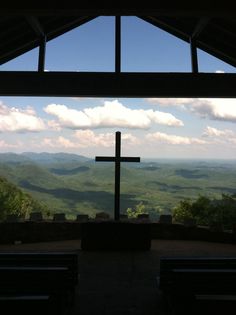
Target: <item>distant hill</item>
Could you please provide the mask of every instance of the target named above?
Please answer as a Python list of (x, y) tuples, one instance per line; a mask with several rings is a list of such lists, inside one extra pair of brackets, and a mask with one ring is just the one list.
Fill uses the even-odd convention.
[(9, 152), (10, 153), (0, 153), (0, 163), (15, 164), (19, 164), (24, 163), (30, 161), (30, 160), (27, 156), (20, 154), (13, 153)]
[(47, 187), (58, 187), (64, 183), (60, 183), (59, 178), (54, 175), (46, 168), (42, 165), (37, 163), (30, 160), (22, 160), (20, 159), (14, 162), (8, 160), (4, 162), (0, 158), (0, 176), (3, 176), (10, 181), (17, 185), (21, 186), (21, 183), (27, 181), (31, 183), (42, 187), (46, 186)]
[(90, 170), (90, 168), (86, 166), (79, 166), (81, 167), (77, 167), (72, 169), (63, 169), (51, 168), (50, 170), (53, 174), (62, 175), (74, 175), (80, 173), (85, 172)]
[(0, 153), (0, 163), (15, 164), (19, 164), (31, 161), (31, 162), (35, 162), (38, 164), (56, 164), (60, 163), (64, 164), (71, 163), (79, 163), (92, 161), (92, 160), (84, 156), (75, 154), (65, 153), (49, 153), (45, 152), (39, 153), (29, 152), (25, 152), (20, 154), (9, 152), (7, 153)]
[[(73, 218), (79, 213), (84, 213), (94, 217), (97, 212), (105, 211), (112, 216), (114, 208), (114, 180), (115, 168), (114, 163), (95, 163), (94, 159), (90, 159), (80, 155), (64, 153), (37, 153), (27, 152), (22, 154), (8, 153), (0, 154), (0, 175), (42, 204), (47, 206), (51, 213), (60, 212), (65, 212), (68, 218)], [(200, 195), (206, 195), (212, 198), (220, 198), (222, 193), (235, 193), (236, 181), (236, 163), (231, 162), (211, 161), (204, 162), (200, 161), (150, 161), (138, 163), (121, 163), (121, 212), (125, 213), (128, 208), (135, 208), (138, 204), (142, 203), (153, 218), (157, 218), (159, 213), (170, 213), (180, 200), (187, 198), (194, 200)]]
[(176, 171), (175, 169), (175, 174), (183, 177), (189, 179), (206, 178), (208, 178), (208, 175), (203, 173), (204, 172), (195, 169), (191, 170), (185, 169), (177, 169)]
[(75, 154), (66, 153), (60, 152), (62, 153), (49, 153), (45, 152), (39, 153), (29, 152), (25, 152), (20, 155), (24, 157), (25, 157), (35, 162), (42, 164), (62, 163), (81, 162), (91, 161), (90, 160), (90, 159), (84, 156)]

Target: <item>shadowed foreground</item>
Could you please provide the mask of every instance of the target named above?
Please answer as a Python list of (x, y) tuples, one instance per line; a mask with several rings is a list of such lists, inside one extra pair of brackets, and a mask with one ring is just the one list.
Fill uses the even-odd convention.
[(0, 245), (0, 251), (6, 251), (36, 250), (43, 251), (67, 251), (74, 250), (78, 251), (79, 263), (79, 284), (76, 290), (76, 298), (75, 305), (69, 314), (92, 315), (97, 315), (101, 314), (106, 315), (124, 315), (133, 314), (138, 315), (171, 314), (167, 308), (161, 297), (161, 293), (158, 288), (159, 266), (159, 262), (160, 256), (209, 256), (236, 257), (236, 245), (216, 243), (193, 241), (161, 240), (153, 240), (151, 250), (147, 251), (83, 251), (80, 249), (80, 240), (72, 240), (72, 241), (11, 245)]

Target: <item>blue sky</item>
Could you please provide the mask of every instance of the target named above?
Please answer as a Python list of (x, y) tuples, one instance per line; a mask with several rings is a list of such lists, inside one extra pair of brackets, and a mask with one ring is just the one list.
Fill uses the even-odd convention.
[[(236, 99), (154, 99), (96, 98), (0, 97), (0, 152), (23, 152), (27, 151), (42, 152), (71, 152), (92, 157), (99, 155), (114, 153), (114, 132), (119, 129), (122, 133), (122, 151), (124, 155), (161, 158), (219, 158), (234, 159), (236, 155)], [(100, 17), (56, 39), (47, 43), (45, 71), (114, 71), (114, 17)], [(135, 17), (122, 17), (122, 71), (138, 71), (187, 72), (191, 71), (190, 52), (188, 44), (161, 30)], [(38, 48), (1, 66), (0, 70), (24, 70), (31, 71), (37, 69)], [(236, 73), (236, 69), (199, 50), (199, 72), (230, 72)]]

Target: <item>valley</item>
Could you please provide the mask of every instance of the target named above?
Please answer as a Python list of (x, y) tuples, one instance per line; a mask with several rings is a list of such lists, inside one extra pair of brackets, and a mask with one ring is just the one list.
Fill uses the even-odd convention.
[[(47, 153), (25, 153), (21, 154), (5, 153), (0, 155), (0, 175), (13, 183), (39, 201), (48, 209), (51, 214), (58, 212), (65, 212), (68, 219), (74, 219), (77, 214), (87, 214), (93, 218), (97, 212), (103, 211), (108, 212), (113, 218), (114, 190), (114, 165), (110, 163), (97, 163), (93, 160), (79, 155), (62, 153), (51, 154)], [(126, 213), (127, 208), (133, 208), (139, 204), (143, 204), (152, 219), (157, 219), (161, 213), (171, 213), (172, 209), (183, 199), (188, 198), (195, 200), (201, 195), (219, 199), (222, 194), (236, 194), (236, 161), (230, 160), (167, 160), (149, 159), (136, 163), (122, 163), (121, 174), (121, 213)]]

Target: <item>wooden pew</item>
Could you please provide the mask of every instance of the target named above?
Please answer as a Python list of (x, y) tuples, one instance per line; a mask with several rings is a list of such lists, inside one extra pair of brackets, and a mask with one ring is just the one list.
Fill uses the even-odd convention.
[(0, 252), (0, 305), (4, 303), (11, 302), (17, 303), (23, 300), (27, 302), (34, 300), (37, 301), (48, 301), (56, 306), (58, 315), (64, 309), (72, 304), (74, 300), (75, 289), (78, 282), (78, 254), (75, 252), (71, 253), (67, 252)]
[(236, 299), (236, 257), (223, 258), (221, 257), (203, 257), (199, 258), (187, 257), (183, 258), (169, 257), (160, 257), (160, 270), (159, 289), (163, 292), (163, 296), (175, 314), (182, 314), (186, 311), (188, 313), (194, 313), (199, 305), (204, 301), (213, 302), (216, 306), (218, 301), (230, 301), (235, 303)]

